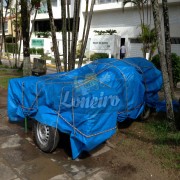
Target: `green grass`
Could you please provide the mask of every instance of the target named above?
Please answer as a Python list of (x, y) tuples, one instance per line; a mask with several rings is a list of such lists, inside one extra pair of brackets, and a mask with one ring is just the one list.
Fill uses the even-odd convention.
[(9, 68), (9, 66), (7, 65), (0, 64), (0, 68)]
[(18, 76), (7, 75), (5, 76), (0, 76), (0, 87), (6, 89), (8, 88), (8, 83), (10, 79), (20, 77)]
[(155, 119), (157, 120), (150, 121), (145, 125), (145, 129), (146, 129), (149, 135), (153, 140), (154, 144), (153, 149), (153, 154), (160, 159), (163, 167), (167, 168), (171, 168), (180, 169), (180, 152), (179, 154), (180, 148), (180, 131), (172, 131), (169, 126), (169, 123), (165, 120), (159, 120)]

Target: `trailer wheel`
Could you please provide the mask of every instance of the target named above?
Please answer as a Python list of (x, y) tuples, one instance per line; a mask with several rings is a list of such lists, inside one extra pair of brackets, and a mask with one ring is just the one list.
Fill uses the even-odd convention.
[(59, 140), (59, 134), (58, 130), (52, 127), (46, 125), (39, 122), (35, 121), (33, 127), (33, 137), (35, 142), (39, 148), (41, 150), (45, 152), (53, 152), (56, 148), (58, 144)]

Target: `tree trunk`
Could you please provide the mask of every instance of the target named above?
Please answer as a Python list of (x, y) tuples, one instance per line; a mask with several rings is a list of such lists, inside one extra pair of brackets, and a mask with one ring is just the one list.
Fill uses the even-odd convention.
[(72, 64), (71, 60), (70, 56), (71, 58), (71, 47), (70, 49), (71, 45), (71, 41), (70, 30), (70, 25), (71, 27), (70, 22), (70, 10), (69, 6), (70, 4), (70, 0), (67, 0), (67, 12), (68, 22), (67, 20), (68, 26), (68, 70), (71, 70), (71, 64)]
[(174, 115), (172, 102), (171, 91), (169, 80), (169, 78), (167, 70), (167, 65), (165, 57), (163, 42), (161, 27), (159, 8), (159, 5), (157, 0), (151, 0), (153, 12), (154, 22), (157, 35), (158, 43), (158, 49), (160, 57), (160, 61), (163, 78), (164, 86), (164, 92), (166, 103), (166, 110), (167, 118), (170, 122), (171, 128), (174, 129), (175, 129), (175, 120)]
[(74, 12), (73, 23), (72, 36), (71, 51), (71, 60), (70, 60), (72, 64), (71, 65), (70, 70), (74, 69), (75, 67), (76, 51), (77, 40), (79, 25), (79, 18), (80, 4), (80, 0), (76, 0), (75, 2), (74, 0)]
[(39, 9), (35, 9), (35, 13), (34, 18), (33, 20), (31, 29), (30, 34), (30, 40), (33, 32), (33, 31), (36, 18), (38, 10)]
[(162, 3), (163, 11), (164, 21), (164, 25), (165, 41), (165, 50), (167, 65), (170, 82), (170, 85), (172, 93), (173, 98), (174, 96), (174, 87), (173, 80), (172, 67), (171, 52), (171, 47), (170, 32), (169, 19), (168, 8), (167, 4), (167, 0), (163, 0)]
[(88, 20), (86, 32), (84, 40), (82, 43), (80, 57), (78, 65), (78, 67), (81, 67), (83, 60), (84, 55), (87, 43), (89, 33), (90, 29), (91, 22), (92, 18), (93, 12), (95, 1), (96, 0), (92, 0), (91, 2), (91, 6), (89, 15)]
[(67, 33), (66, 18), (66, 12), (65, 1), (61, 0), (61, 8), (62, 24), (62, 35), (63, 51), (63, 55), (64, 67), (64, 71), (67, 71)]
[(57, 72), (58, 72), (62, 71), (60, 58), (59, 53), (58, 47), (57, 44), (56, 34), (56, 30), (53, 17), (52, 9), (51, 0), (47, 0), (47, 5), (49, 17), (51, 30), (52, 38), (53, 47), (55, 59)]
[(0, 60), (0, 64), (2, 64), (1, 60), (2, 56), (2, 51), (4, 50), (5, 53), (5, 46), (6, 48), (5, 43), (5, 26), (4, 28), (5, 20), (7, 15), (7, 11), (9, 6), (9, 0), (5, 2), (8, 3), (6, 5), (5, 18), (3, 15), (3, 1), (1, 0), (1, 26), (2, 30), (1, 41), (1, 49)]
[(29, 45), (29, 21), (27, 5), (27, 0), (21, 0), (21, 12), (22, 28), (23, 44), (23, 56), (24, 54), (23, 61), (23, 76), (30, 76), (31, 74), (31, 64), (30, 60)]
[(21, 53), (22, 39), (22, 32), (20, 32), (19, 37), (20, 44), (19, 42), (18, 56), (17, 63), (18, 67), (20, 67), (20, 57)]
[(85, 16), (84, 20), (85, 18), (84, 22), (84, 26), (82, 38), (82, 43), (80, 49), (81, 47), (80, 51), (80, 55), (78, 65), (78, 67), (81, 67), (83, 62), (83, 57), (81, 58), (82, 55), (81, 54), (83, 48), (83, 44), (85, 39), (86, 30), (88, 19), (88, 12), (89, 4), (89, 0), (86, 0), (86, 7)]
[[(1, 47), (0, 52), (0, 64), (2, 64), (2, 59), (1, 61), (3, 50), (3, 39), (4, 41), (3, 35), (3, 31), (2, 31), (1, 38), (1, 45), (0, 49)], [(3, 20), (3, 1), (1, 0), (1, 9), (0, 13), (2, 14), (0, 14), (1, 26), (2, 30), (3, 30), (3, 23), (4, 25)]]
[(17, 0), (16, 1), (16, 6), (15, 10), (16, 8), (15, 22), (15, 30), (16, 28), (15, 37), (15, 67), (17, 67), (17, 52), (18, 42), (17, 44), (18, 40), (18, 37), (17, 24), (18, 15), (17, 12), (18, 5), (17, 2), (18, 4)]

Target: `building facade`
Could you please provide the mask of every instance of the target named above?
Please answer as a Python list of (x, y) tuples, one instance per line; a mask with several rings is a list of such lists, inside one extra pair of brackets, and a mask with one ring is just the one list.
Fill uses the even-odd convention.
[[(141, 30), (140, 25), (140, 17), (137, 9), (132, 3), (128, 3), (125, 7), (123, 11), (123, 0), (118, 2), (118, 4), (116, 0), (96, 0), (96, 5), (95, 3), (93, 18), (92, 20), (90, 33), (89, 37), (95, 36), (94, 30), (105, 30), (112, 29), (117, 31), (117, 33), (121, 38), (121, 44), (125, 44), (127, 51), (127, 56), (135, 57), (142, 56), (142, 43), (138, 42), (137, 38), (140, 34)], [(176, 53), (180, 56), (180, 30), (179, 32), (180, 26), (180, 0), (172, 0), (168, 2), (169, 13), (171, 44), (172, 42), (172, 52)], [(153, 28), (154, 26), (152, 10), (149, 5), (145, 10), (145, 23), (149, 24)], [(163, 26), (162, 7), (161, 9), (161, 21)], [(161, 1), (160, 4), (161, 7)]]
[[(100, 31), (110, 30), (116, 30), (117, 32), (116, 34), (120, 36), (120, 45), (125, 44), (127, 51), (127, 56), (135, 57), (142, 56), (142, 43), (138, 42), (137, 38), (140, 34), (141, 30), (140, 25), (140, 17), (137, 8), (132, 4), (128, 2), (123, 11), (123, 0), (119, 0), (119, 3), (115, 0), (96, 0), (95, 3), (93, 16), (89, 35), (89, 39), (96, 36), (95, 30)], [(176, 53), (180, 56), (180, 4), (180, 0), (172, 0), (168, 1), (170, 28), (172, 48), (172, 52)], [(37, 36), (37, 32), (42, 31), (50, 31), (49, 20), (48, 13), (47, 12), (46, 1), (42, 1), (41, 5), (35, 20), (34, 19), (34, 15), (32, 12), (31, 18), (31, 22), (34, 23), (33, 34), (30, 43), (31, 47), (34, 47), (33, 43)], [(52, 5), (55, 22), (57, 29), (57, 38), (59, 45), (60, 54), (62, 53), (62, 49), (61, 26), (61, 15), (60, 0), (52, 0)], [(84, 23), (85, 5), (85, 1), (82, 1), (81, 7), (80, 20), (79, 36), (79, 40), (81, 40)], [(152, 11), (149, 5), (145, 10), (146, 17), (145, 18), (145, 23), (149, 24), (152, 28), (154, 25)], [(43, 45), (45, 49), (45, 52), (50, 52), (52, 44), (51, 38), (47, 39), (41, 38), (45, 43), (39, 43), (39, 45)], [(74, 0), (71, 0), (69, 5), (70, 7), (70, 16), (73, 17), (73, 8)], [(161, 9), (161, 14), (162, 24), (163, 26), (162, 8)], [(37, 43), (36, 45), (37, 49), (38, 47)]]

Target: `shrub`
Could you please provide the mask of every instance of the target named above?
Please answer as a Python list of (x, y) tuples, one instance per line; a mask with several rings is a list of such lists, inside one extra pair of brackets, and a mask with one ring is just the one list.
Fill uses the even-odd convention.
[(42, 48), (37, 48), (36, 50), (37, 54), (42, 55), (44, 54), (44, 49)]
[(30, 54), (36, 54), (36, 48), (30, 48)]
[(40, 59), (47, 60), (51, 60), (52, 59), (50, 55), (49, 57), (47, 54), (42, 54), (40, 58)]
[(44, 49), (42, 48), (30, 48), (30, 54), (36, 54), (43, 55), (44, 53)]
[(95, 53), (90, 56), (90, 60), (92, 61), (103, 58), (108, 58), (109, 55), (106, 53)]
[(18, 52), (18, 46), (15, 45), (15, 43), (6, 43), (5, 52), (10, 53), (14, 53), (15, 52), (15, 48), (16, 48), (16, 52)]
[[(173, 78), (174, 86), (176, 87), (178, 82), (180, 81), (180, 56), (176, 55), (178, 54), (172, 53), (171, 56), (172, 62), (172, 66)], [(152, 58), (152, 62), (159, 70), (161, 69), (160, 64), (160, 58), (158, 54), (156, 55)]]
[(51, 32), (47, 32), (49, 31), (45, 32), (36, 32), (35, 35), (39, 37), (42, 37), (47, 38), (51, 36)]

